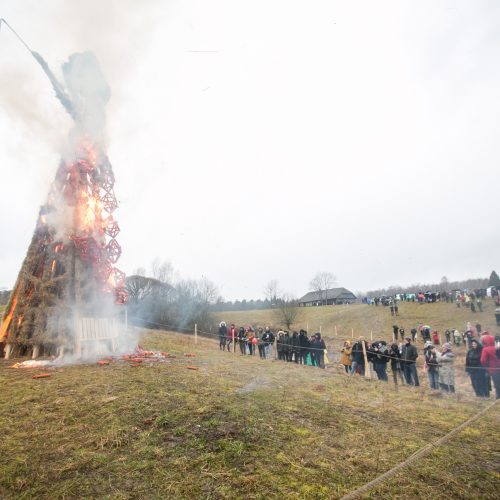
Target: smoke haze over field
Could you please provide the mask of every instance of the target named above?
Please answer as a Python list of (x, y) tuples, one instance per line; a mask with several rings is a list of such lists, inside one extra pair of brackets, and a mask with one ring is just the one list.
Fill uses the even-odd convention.
[[(155, 256), (170, 260), (183, 277), (210, 277), (227, 299), (262, 297), (265, 284), (275, 278), (286, 291), (302, 296), (316, 271), (333, 271), (342, 287), (365, 290), (416, 282), (437, 282), (444, 274), (451, 280), (487, 275), (499, 268), (498, 199), (500, 87), (500, 4), (485, 1), (287, 2), (196, 1), (174, 2), (92, 1), (78, 2), (21, 0), (0, 3), (0, 12), (35, 51), (41, 54), (62, 81), (61, 65), (74, 52), (94, 51), (112, 94), (107, 109), (106, 140), (117, 181), (114, 189), (121, 205), (115, 214), (122, 230), (119, 237), (123, 252), (119, 265), (130, 274), (137, 266), (149, 266)], [(50, 83), (24, 47), (4, 28), (0, 33), (0, 166), (2, 172), (0, 286), (12, 287), (33, 232), (39, 206), (44, 202), (73, 122), (54, 96)]]

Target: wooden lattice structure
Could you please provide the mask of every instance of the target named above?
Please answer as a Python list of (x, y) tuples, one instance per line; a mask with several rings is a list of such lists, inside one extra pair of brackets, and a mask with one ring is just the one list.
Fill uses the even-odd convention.
[[(71, 351), (79, 354), (81, 350), (78, 334), (81, 318), (91, 318), (95, 322), (116, 313), (114, 304), (123, 304), (126, 299), (124, 284), (125, 275), (114, 266), (121, 253), (121, 249), (115, 238), (120, 230), (111, 213), (118, 207), (113, 189), (114, 178), (111, 166), (106, 156), (99, 153), (97, 148), (83, 141), (73, 161), (61, 163), (50, 191), (47, 203), (41, 208), (33, 237), (9, 302), (6, 308), (0, 334), (6, 356), (17, 355), (30, 355), (34, 357)], [(110, 344), (115, 347), (117, 337), (114, 333), (109, 335)], [(111, 330), (101, 329), (98, 335), (101, 342), (106, 331)]]

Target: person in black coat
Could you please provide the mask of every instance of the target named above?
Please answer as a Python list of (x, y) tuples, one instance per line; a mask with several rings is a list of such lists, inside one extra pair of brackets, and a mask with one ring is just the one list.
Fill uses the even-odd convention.
[(321, 334), (319, 332), (315, 334), (314, 339), (311, 346), (315, 355), (317, 366), (324, 369), (325, 368), (324, 357), (324, 351), (326, 347), (324, 340), (321, 338)]
[(219, 326), (219, 342), (220, 350), (225, 351), (226, 345), (226, 341), (227, 329), (226, 322), (222, 321)]
[(409, 385), (419, 386), (419, 382), (418, 375), (416, 367), (416, 361), (418, 357), (418, 353), (416, 347), (411, 344), (411, 338), (406, 336), (405, 343), (401, 350), (401, 357), (400, 362), (402, 366), (406, 382)]
[(265, 358), (271, 358), (272, 354), (272, 347), (274, 343), (275, 339), (274, 335), (271, 331), (269, 326), (266, 326), (265, 330), (262, 337), (263, 343), (264, 341), (264, 346)]
[(470, 377), (472, 386), (477, 397), (489, 397), (490, 393), (489, 385), (486, 370), (486, 368), (481, 365), (480, 361), (482, 350), (482, 345), (475, 339), (471, 339), (471, 347), (468, 351), (466, 357), (466, 365), (465, 363), (466, 371)]
[(415, 342), (417, 337), (417, 330), (416, 328), (412, 328), (411, 331), (412, 342)]
[(404, 380), (401, 367), (400, 362), (401, 353), (397, 344), (393, 343), (390, 348), (389, 353), (389, 357), (391, 365), (391, 371), (393, 376), (393, 380), (396, 386), (398, 383), (398, 376), (400, 379), (402, 384), (404, 384)]
[(298, 332), (294, 331), (292, 336), (290, 340), (291, 347), (290, 362), (292, 357), (292, 355), (295, 362), (295, 363), (299, 363), (300, 349), (300, 345), (299, 336)]
[(283, 342), (283, 348), (284, 360), (289, 361), (287, 362), (291, 361), (291, 338), (288, 331), (284, 331)]
[(397, 342), (399, 329), (398, 325), (393, 325), (393, 334), (394, 340), (396, 340)]
[(363, 352), (363, 342), (366, 350), (367, 344), (363, 337), (359, 337), (359, 340), (354, 344), (351, 352), (352, 360), (351, 372), (350, 375), (354, 375), (359, 367), (360, 372), (364, 377), (365, 371), (365, 362)]
[(424, 354), (425, 360), (427, 367), (427, 373), (429, 384), (430, 389), (438, 390), (440, 388), (439, 383), (439, 362), (438, 353), (436, 348), (431, 341), (427, 341), (424, 347)]
[(285, 355), (284, 336), (284, 332), (280, 330), (277, 335), (276, 344), (277, 352), (278, 356), (278, 360), (285, 360)]
[(368, 359), (373, 362), (374, 370), (376, 372), (378, 380), (388, 381), (388, 375), (387, 377), (386, 367), (389, 360), (389, 352), (385, 341), (376, 341), (378, 342), (373, 342), (369, 350), (371, 355)]
[(310, 349), (311, 345), (309, 340), (307, 336), (307, 332), (304, 330), (300, 330), (299, 335), (300, 355), (299, 360), (300, 364), (304, 364), (304, 366), (307, 362), (307, 357), (310, 353)]
[(246, 353), (246, 335), (245, 328), (241, 326), (238, 332), (238, 341), (240, 349), (240, 355), (245, 355)]

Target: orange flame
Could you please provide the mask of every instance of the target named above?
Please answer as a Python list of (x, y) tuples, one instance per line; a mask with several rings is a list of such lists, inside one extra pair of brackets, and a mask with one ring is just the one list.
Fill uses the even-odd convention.
[(9, 312), (5, 318), (2, 325), (0, 329), (0, 342), (7, 338), (7, 331), (12, 320), (13, 314), (17, 304), (18, 292), (16, 291), (15, 295), (14, 295), (11, 307)]
[(51, 268), (51, 272), (53, 275), (55, 267), (56, 263), (55, 258), (53, 261), (52, 259)]
[(83, 231), (92, 231), (98, 223), (102, 225), (101, 217), (102, 203), (96, 196), (89, 195), (86, 191), (82, 190), (80, 194), (79, 213), (79, 222)]

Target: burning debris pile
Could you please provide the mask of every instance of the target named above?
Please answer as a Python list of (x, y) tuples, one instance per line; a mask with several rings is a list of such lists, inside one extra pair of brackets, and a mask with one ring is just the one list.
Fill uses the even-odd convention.
[(75, 122), (75, 126), (71, 132), (68, 147), (59, 166), (46, 203), (41, 207), (34, 234), (5, 313), (0, 332), (0, 343), (6, 358), (13, 355), (30, 355), (34, 358), (44, 355), (61, 355), (66, 351), (78, 357), (85, 356), (98, 344), (106, 344), (111, 351), (116, 350), (118, 331), (116, 319), (117, 305), (125, 303), (127, 297), (124, 286), (125, 274), (114, 266), (122, 253), (116, 238), (120, 228), (112, 215), (118, 205), (114, 193), (114, 177), (112, 167), (105, 153), (102, 139), (105, 119), (104, 107), (110, 97), (110, 90), (92, 53), (73, 54), (62, 67), (66, 88), (58, 82), (41, 56), (30, 51), (49, 77), (58, 98)]

